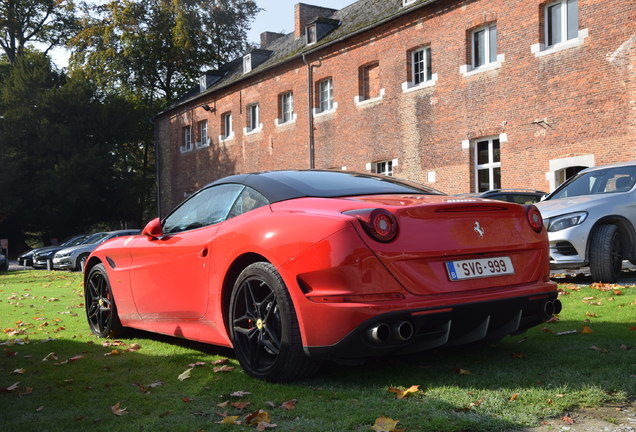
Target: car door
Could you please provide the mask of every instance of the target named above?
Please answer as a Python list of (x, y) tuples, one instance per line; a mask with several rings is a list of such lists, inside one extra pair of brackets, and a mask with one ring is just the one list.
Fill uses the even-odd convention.
[(229, 184), (210, 187), (202, 190), (186, 201), (162, 221), (163, 236), (159, 237), (143, 236), (135, 239), (131, 246), (132, 264), (130, 274), (132, 292), (137, 310), (142, 319), (194, 319), (202, 317), (206, 312), (208, 300), (210, 266), (214, 265), (214, 255), (222, 251), (210, 250), (219, 226), (227, 217), (234, 203), (245, 186), (234, 184)]

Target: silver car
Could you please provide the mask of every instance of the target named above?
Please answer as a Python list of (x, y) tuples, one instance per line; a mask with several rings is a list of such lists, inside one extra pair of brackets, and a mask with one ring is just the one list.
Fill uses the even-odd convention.
[(548, 232), (550, 244), (550, 261), (552, 269), (571, 269), (589, 266), (591, 275), (594, 281), (605, 282), (615, 282), (621, 271), (624, 259), (636, 264), (636, 161), (632, 161), (585, 169), (559, 187), (541, 202), (536, 204), (541, 212)]
[(106, 241), (116, 237), (139, 234), (140, 230), (118, 230), (120, 231), (102, 232), (91, 235), (83, 244), (62, 249), (55, 253), (52, 260), (53, 268), (57, 269), (82, 270), (86, 260), (93, 250)]

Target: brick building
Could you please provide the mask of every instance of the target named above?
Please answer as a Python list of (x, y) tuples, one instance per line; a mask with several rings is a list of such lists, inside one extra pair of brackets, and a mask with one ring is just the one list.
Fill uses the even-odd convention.
[(428, 184), (447, 193), (478, 191), (496, 187), (552, 190), (567, 177), (583, 167), (636, 159), (636, 0), (360, 0), (339, 11), (300, 3), (295, 6), (295, 32), (288, 34), (262, 33), (260, 47), (201, 78), (199, 87), (155, 118), (161, 213), (165, 213), (198, 188), (219, 177), (233, 173), (286, 168), (333, 168), (384, 173)]

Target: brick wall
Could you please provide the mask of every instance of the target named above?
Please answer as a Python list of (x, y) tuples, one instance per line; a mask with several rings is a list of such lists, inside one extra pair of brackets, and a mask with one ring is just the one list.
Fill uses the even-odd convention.
[[(504, 188), (533, 188), (547, 191), (554, 186), (552, 167), (578, 156), (586, 156), (597, 165), (636, 158), (636, 36), (633, 25), (636, 19), (636, 0), (579, 0), (579, 29), (585, 31), (579, 45), (536, 56), (532, 47), (543, 42), (543, 4), (533, 0), (478, 0), (470, 1), (441, 1), (309, 55), (313, 84), (330, 76), (333, 80), (336, 111), (314, 117), (315, 168), (342, 168), (365, 171), (369, 162), (398, 159), (393, 175), (427, 184), (431, 172), (436, 180), (430, 185), (448, 193), (470, 192), (475, 189), (474, 140), (481, 138), (501, 138), (501, 183)], [(156, 136), (160, 151), (160, 185), (163, 214), (188, 194), (216, 178), (232, 173), (264, 170), (309, 167), (308, 68), (299, 58), (158, 116)], [(488, 23), (497, 23), (497, 53), (504, 56), (498, 69), (464, 75), (459, 67), (470, 62), (470, 31)], [(421, 46), (431, 46), (433, 71), (437, 79), (433, 85), (405, 92), (401, 85), (410, 78), (408, 51)], [(353, 99), (360, 94), (360, 66), (378, 62), (379, 88), (383, 90), (383, 98), (356, 105)], [(195, 125), (208, 118), (211, 146), (181, 153), (183, 125)], [(296, 121), (277, 127), (279, 93), (293, 91)], [(259, 102), (263, 131), (247, 135), (242, 132), (246, 121), (245, 106)], [(232, 111), (234, 139), (219, 143), (222, 113)], [(200, 107), (205, 103), (215, 108), (209, 112)], [(311, 107), (316, 107), (316, 94)]]

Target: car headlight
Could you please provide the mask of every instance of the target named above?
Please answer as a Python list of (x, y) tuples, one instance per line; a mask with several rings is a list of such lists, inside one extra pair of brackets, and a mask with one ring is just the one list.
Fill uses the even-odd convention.
[(548, 232), (554, 232), (558, 231), (578, 225), (584, 222), (588, 215), (588, 212), (576, 212), (552, 218), (550, 218), (548, 226)]
[(70, 253), (66, 253), (60, 254), (61, 253), (56, 253), (55, 256), (57, 258), (64, 258), (70, 256)]

